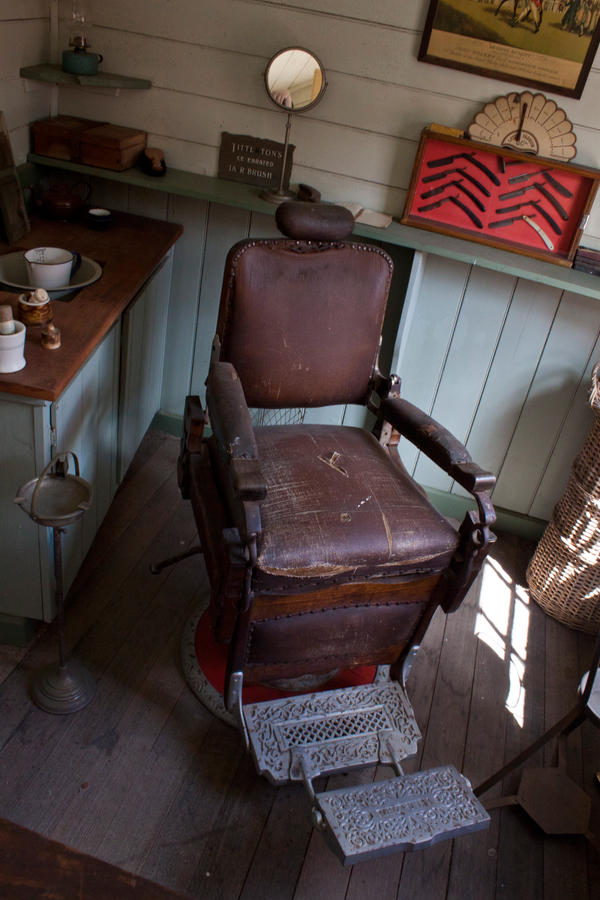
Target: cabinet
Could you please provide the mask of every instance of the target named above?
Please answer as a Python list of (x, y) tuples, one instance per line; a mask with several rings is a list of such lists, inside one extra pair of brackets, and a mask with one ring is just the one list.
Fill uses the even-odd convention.
[(3, 510), (0, 519), (0, 531), (4, 574), (0, 584), (0, 609), (3, 614), (49, 620), (54, 617), (54, 584), (51, 529), (38, 527), (12, 502), (20, 485), (38, 474), (57, 450), (70, 449), (78, 456), (82, 475), (95, 487), (92, 508), (65, 532), (63, 543), (63, 559), (65, 588), (71, 583), (106, 512), (116, 488), (116, 428), (118, 409), (118, 376), (120, 323), (117, 322), (58, 399), (54, 403), (0, 395), (0, 413), (3, 424), (0, 449), (3, 465), (0, 489)]
[(172, 251), (163, 260), (149, 281), (127, 308), (122, 319), (120, 403), (117, 470), (120, 481), (123, 477), (143, 437), (160, 406), (168, 312), (168, 302), (172, 265)]
[(145, 432), (159, 408), (172, 256), (170, 251), (54, 403), (0, 392), (0, 455), (3, 465), (0, 481), (0, 541), (3, 576), (0, 580), (0, 614), (50, 621), (55, 616), (52, 530), (37, 526), (12, 502), (19, 486), (39, 473), (56, 451), (71, 450), (78, 456), (82, 476), (93, 485), (92, 508), (65, 531), (63, 538), (63, 569), (65, 591), (70, 586), (90, 547), (118, 486)]

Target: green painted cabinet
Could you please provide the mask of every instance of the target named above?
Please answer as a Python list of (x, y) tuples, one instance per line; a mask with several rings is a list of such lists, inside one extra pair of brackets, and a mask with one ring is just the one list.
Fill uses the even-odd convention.
[(164, 364), (172, 264), (172, 250), (163, 260), (149, 281), (128, 307), (122, 318), (121, 364), (117, 474), (120, 481), (124, 475), (144, 435), (160, 407)]
[(0, 582), (0, 616), (51, 621), (55, 616), (52, 530), (34, 524), (13, 501), (18, 488), (39, 473), (57, 451), (71, 450), (78, 456), (81, 474), (94, 486), (92, 508), (65, 531), (63, 538), (63, 566), (65, 589), (70, 586), (90, 547), (118, 486), (143, 436), (159, 407), (170, 288), (171, 258), (170, 252), (55, 402), (0, 394), (0, 458), (3, 464), (0, 479), (0, 559), (2, 567)]
[(71, 583), (105, 514), (116, 488), (116, 471), (120, 322), (117, 322), (79, 371), (56, 402), (39, 401), (2, 394), (0, 398), (0, 415), (2, 419), (2, 437), (0, 441), (0, 455), (3, 461), (0, 488), (3, 573), (0, 590), (0, 612), (6, 615), (48, 620), (54, 617), (54, 583), (51, 529), (39, 527), (12, 502), (20, 485), (36, 476), (57, 451), (72, 450), (78, 457), (82, 476), (92, 483), (94, 490), (93, 504), (88, 512), (66, 530), (63, 542), (63, 559), (65, 587)]

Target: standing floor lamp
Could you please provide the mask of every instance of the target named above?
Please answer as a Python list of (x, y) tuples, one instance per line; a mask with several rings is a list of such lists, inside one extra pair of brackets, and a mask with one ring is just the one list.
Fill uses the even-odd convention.
[[(28, 482), (19, 489), (15, 501), (36, 524), (53, 528), (56, 616), (59, 656), (58, 663), (46, 667), (36, 675), (32, 690), (32, 697), (37, 706), (51, 714), (67, 714), (80, 710), (94, 698), (96, 687), (95, 680), (87, 668), (77, 661), (66, 659), (64, 643), (64, 607), (61, 536), (65, 528), (77, 520), (90, 508), (92, 497), (92, 486), (80, 476), (78, 458), (73, 452), (68, 451), (59, 454), (46, 466), (39, 477)], [(69, 454), (74, 459), (75, 475), (67, 475)]]

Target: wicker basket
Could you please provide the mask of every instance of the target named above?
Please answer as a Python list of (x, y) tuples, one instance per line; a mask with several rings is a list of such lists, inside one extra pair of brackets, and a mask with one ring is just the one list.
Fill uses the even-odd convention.
[(593, 370), (590, 404), (596, 415), (583, 447), (575, 462), (564, 494), (555, 507), (552, 517), (527, 568), (527, 579), (531, 594), (538, 604), (552, 617), (577, 630), (594, 633), (600, 629), (600, 390), (598, 382), (600, 375), (600, 363)]

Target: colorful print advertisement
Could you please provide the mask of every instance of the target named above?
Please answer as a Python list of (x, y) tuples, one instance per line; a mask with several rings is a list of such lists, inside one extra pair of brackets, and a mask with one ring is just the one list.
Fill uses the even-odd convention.
[(568, 96), (580, 98), (600, 40), (600, 0), (431, 0), (419, 56), (419, 60), (547, 90)]

